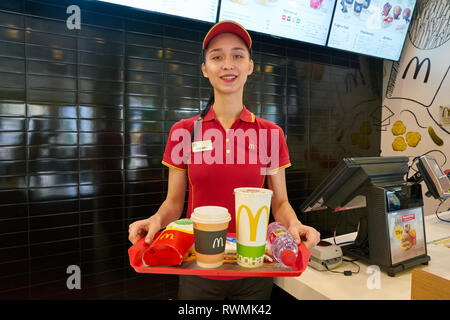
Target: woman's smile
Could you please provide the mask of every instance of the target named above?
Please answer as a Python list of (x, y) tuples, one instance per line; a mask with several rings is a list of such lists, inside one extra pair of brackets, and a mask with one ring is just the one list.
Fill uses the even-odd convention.
[(220, 76), (220, 80), (221, 79), (227, 83), (232, 83), (235, 79), (236, 81), (237, 75), (231, 74), (226, 74), (222, 76)]

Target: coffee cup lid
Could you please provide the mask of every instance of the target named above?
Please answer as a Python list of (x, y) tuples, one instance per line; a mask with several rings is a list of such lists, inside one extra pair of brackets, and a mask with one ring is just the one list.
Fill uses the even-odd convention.
[(194, 222), (211, 224), (228, 222), (231, 220), (231, 216), (226, 208), (218, 206), (202, 206), (194, 209), (193, 213), (191, 215), (191, 220)]
[(253, 187), (241, 187), (239, 188), (235, 188), (234, 190), (234, 194), (239, 193), (242, 195), (247, 195), (252, 197), (257, 196), (264, 196), (264, 197), (273, 195), (273, 191), (269, 189)]

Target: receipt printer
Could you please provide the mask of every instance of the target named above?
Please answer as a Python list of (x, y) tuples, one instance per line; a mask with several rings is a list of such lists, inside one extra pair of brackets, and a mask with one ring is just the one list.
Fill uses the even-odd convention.
[(343, 254), (341, 249), (339, 246), (331, 244), (321, 241), (318, 245), (310, 249), (311, 256), (309, 261), (308, 265), (317, 270), (322, 271), (334, 269), (342, 264), (342, 258)]

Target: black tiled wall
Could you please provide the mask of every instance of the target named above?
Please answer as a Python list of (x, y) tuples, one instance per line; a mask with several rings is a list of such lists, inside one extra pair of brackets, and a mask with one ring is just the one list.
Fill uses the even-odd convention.
[[(168, 170), (160, 163), (170, 127), (178, 120), (196, 115), (207, 100), (210, 88), (200, 71), (202, 38), (211, 24), (154, 14), (92, 1), (55, 1), (3, 0), (0, 4), (0, 299), (43, 299), (167, 299), (176, 297), (177, 276), (135, 274), (128, 262), (128, 224), (155, 212), (166, 195)], [(381, 102), (381, 61), (366, 57), (253, 33), (255, 70), (247, 85), (246, 105), (258, 116), (274, 121), (286, 131), (292, 166), (287, 171), (288, 194), (295, 210), (336, 163), (343, 156), (374, 156), (379, 154)], [(337, 216), (324, 213), (308, 215), (298, 214), (302, 221), (319, 229), (324, 236), (330, 233), (336, 225)], [(68, 30), (66, 7), (75, 3), (81, 7), (81, 30)], [(69, 290), (66, 285), (68, 265), (80, 266), (82, 290)], [(338, 232), (352, 231), (357, 215), (348, 214), (338, 218), (351, 223), (338, 224)]]

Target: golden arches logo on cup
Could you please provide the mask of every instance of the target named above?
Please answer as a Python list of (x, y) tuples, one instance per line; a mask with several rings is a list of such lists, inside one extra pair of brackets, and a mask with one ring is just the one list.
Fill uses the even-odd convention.
[(234, 189), (236, 214), (236, 231), (237, 253), (237, 263), (242, 266), (247, 267), (257, 267), (262, 265), (264, 260), (266, 236), (269, 219), (271, 199), (273, 193), (270, 189), (248, 187)]
[(261, 215), (264, 209), (266, 213), (266, 219), (261, 220), (262, 222), (261, 228), (267, 228), (269, 219), (269, 208), (265, 205), (259, 208), (255, 216), (253, 214), (250, 208), (246, 204), (242, 204), (239, 208), (237, 212), (236, 225), (236, 230), (240, 230), (239, 226), (241, 221), (241, 213), (244, 209), (247, 213), (249, 226), (250, 230), (249, 237), (249, 241), (256, 241), (257, 232), (258, 224), (260, 221)]

